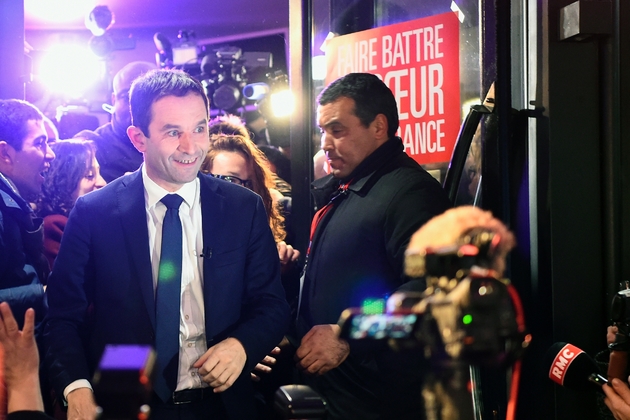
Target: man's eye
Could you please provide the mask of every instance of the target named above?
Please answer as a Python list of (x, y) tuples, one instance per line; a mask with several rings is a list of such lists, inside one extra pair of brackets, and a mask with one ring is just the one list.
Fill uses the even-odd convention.
[(177, 137), (179, 134), (180, 133), (176, 130), (170, 130), (172, 131), (168, 131), (167, 134), (170, 137)]
[(200, 126), (198, 127), (193, 131), (196, 133), (201, 133), (205, 132), (205, 128), (204, 126)]

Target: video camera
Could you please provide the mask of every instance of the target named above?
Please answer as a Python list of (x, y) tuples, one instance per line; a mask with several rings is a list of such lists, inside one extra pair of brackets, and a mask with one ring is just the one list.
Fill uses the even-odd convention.
[(525, 345), (525, 327), (516, 293), (508, 281), (498, 279), (488, 265), (488, 250), (494, 237), (492, 232), (469, 232), (461, 244), (435, 249), (428, 249), (424, 255), (413, 256), (411, 263), (416, 265), (415, 269), (425, 273), (427, 286), (424, 292), (395, 293), (387, 300), (387, 313), (379, 314), (364, 313), (361, 309), (348, 309), (341, 315), (342, 337), (349, 340), (388, 339), (393, 348), (420, 349), (433, 359), (462, 361), (469, 364), (495, 366), (504, 366), (522, 355)]
[[(472, 229), (464, 235), (457, 244), (435, 248), (427, 248), (426, 252), (406, 256), (406, 272), (413, 275), (415, 282), (424, 277), (427, 288), (423, 291), (395, 293), (387, 300), (385, 313), (373, 314), (354, 307), (344, 311), (340, 319), (341, 337), (358, 344), (363, 340), (386, 340), (393, 349), (422, 352), (431, 362), (432, 372), (428, 373), (423, 392), (428, 418), (474, 418), (470, 387), (471, 366), (505, 368), (521, 357), (531, 338), (527, 335), (521, 303), (517, 293), (508, 280), (501, 279), (491, 267), (500, 238), (497, 233), (482, 229)], [(454, 415), (442, 417), (436, 413), (448, 411)]]
[(271, 71), (273, 63), (272, 54), (268, 52), (245, 52), (239, 47), (227, 45), (216, 46), (204, 45), (197, 45), (194, 32), (180, 30), (176, 44), (172, 44), (164, 34), (158, 33), (154, 34), (154, 42), (157, 49), (156, 62), (159, 68), (176, 68), (185, 71), (200, 81), (204, 87), (211, 103), (211, 108), (231, 113), (244, 112), (246, 105), (256, 102), (243, 93), (244, 88), (251, 82), (267, 82), (271, 78), (265, 73), (265, 80), (259, 80), (251, 71), (256, 68), (260, 68)]

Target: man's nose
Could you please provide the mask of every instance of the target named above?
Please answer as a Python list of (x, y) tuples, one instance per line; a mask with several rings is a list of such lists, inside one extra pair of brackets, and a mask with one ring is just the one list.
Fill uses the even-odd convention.
[(329, 140), (327, 135), (325, 134), (327, 133), (322, 133), (321, 138), (321, 149), (325, 151), (328, 150), (330, 150), (332, 148), (333, 144), (332, 140)]
[(54, 160), (56, 156), (54, 152), (48, 143), (46, 143), (45, 160), (50, 161)]
[(195, 150), (195, 144), (193, 140), (191, 135), (187, 133), (182, 133), (180, 137), (179, 142), (180, 143), (178, 148), (181, 152), (189, 154), (194, 154)]

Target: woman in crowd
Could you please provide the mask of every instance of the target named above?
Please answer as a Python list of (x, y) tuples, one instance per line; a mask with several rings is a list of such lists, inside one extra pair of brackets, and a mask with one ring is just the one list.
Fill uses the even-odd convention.
[(286, 234), (283, 223), (284, 219), (275, 202), (277, 198), (283, 196), (274, 189), (274, 182), (265, 156), (248, 138), (238, 135), (215, 134), (210, 137), (211, 145), (205, 160), (201, 168), (202, 172), (227, 181), (238, 184), (250, 189), (262, 197), (268, 216), (271, 229), (277, 243), (283, 241)]
[(95, 146), (90, 140), (78, 139), (60, 140), (51, 147), (55, 151), (56, 157), (46, 174), (42, 190), (36, 204), (38, 215), (44, 218), (44, 252), (49, 261), (51, 268), (58, 253), (61, 239), (70, 211), (79, 197), (106, 184), (100, 173), (100, 168), (95, 156)]

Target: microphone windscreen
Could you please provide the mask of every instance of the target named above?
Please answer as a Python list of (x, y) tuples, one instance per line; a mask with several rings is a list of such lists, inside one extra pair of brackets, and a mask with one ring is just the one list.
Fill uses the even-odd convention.
[(598, 368), (594, 360), (582, 350), (572, 344), (560, 342), (551, 346), (544, 357), (545, 365), (549, 367), (548, 376), (549, 378), (560, 385), (575, 390), (584, 390), (593, 387), (588, 379), (590, 374), (594, 373), (598, 373)]

